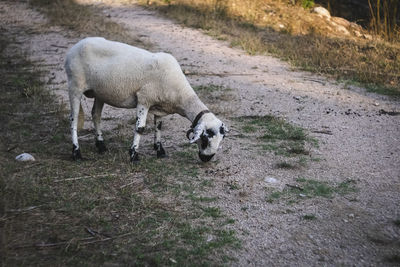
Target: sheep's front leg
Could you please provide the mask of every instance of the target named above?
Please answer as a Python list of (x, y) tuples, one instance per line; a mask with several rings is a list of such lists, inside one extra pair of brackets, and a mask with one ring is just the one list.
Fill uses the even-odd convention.
[(95, 98), (92, 110), (92, 118), (96, 133), (96, 142), (95, 144), (97, 148), (99, 153), (103, 153), (107, 151), (107, 149), (104, 143), (104, 140), (102, 136), (101, 125), (101, 115), (104, 104), (105, 103), (97, 98)]
[(129, 152), (130, 156), (131, 162), (135, 162), (139, 161), (138, 152), (140, 138), (144, 131), (145, 130), (146, 120), (148, 112), (148, 108), (142, 104), (138, 104), (137, 109), (137, 116), (135, 129), (133, 142)]
[(158, 151), (157, 152), (157, 158), (164, 158), (166, 155), (164, 148), (162, 147), (161, 140), (161, 133), (162, 121), (161, 121), (159, 116), (154, 115), (155, 137), (154, 135), (154, 150)]

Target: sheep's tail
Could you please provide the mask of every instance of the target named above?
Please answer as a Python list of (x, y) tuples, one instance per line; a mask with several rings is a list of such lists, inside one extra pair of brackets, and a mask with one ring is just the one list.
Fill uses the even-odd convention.
[(84, 126), (84, 122), (85, 118), (84, 117), (84, 113), (83, 108), (81, 103), (79, 108), (78, 123), (78, 131), (82, 130)]

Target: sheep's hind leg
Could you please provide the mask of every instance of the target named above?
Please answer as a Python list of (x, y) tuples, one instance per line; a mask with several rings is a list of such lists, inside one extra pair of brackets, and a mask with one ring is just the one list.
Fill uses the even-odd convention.
[(101, 154), (107, 151), (107, 149), (104, 143), (104, 140), (102, 136), (101, 125), (101, 115), (104, 104), (105, 103), (97, 98), (95, 98), (92, 110), (92, 117), (95, 129), (96, 135), (96, 142), (95, 144), (97, 148), (99, 153)]
[(72, 156), (73, 160), (77, 160), (82, 159), (78, 141), (77, 129), (78, 125), (78, 119), (80, 107), (80, 103), (81, 95), (73, 94), (70, 91), (70, 105), (71, 109), (70, 120), (70, 126), (72, 142), (73, 143)]
[(139, 104), (138, 103), (137, 110), (137, 116), (135, 129), (133, 142), (131, 147), (129, 151), (131, 162), (138, 162), (139, 160), (138, 151), (140, 138), (143, 133), (145, 129), (147, 115), (148, 113), (148, 108), (143, 105)]
[(161, 142), (161, 133), (162, 121), (161, 121), (159, 116), (154, 115), (155, 134), (154, 139), (154, 150), (158, 151), (157, 152), (157, 158), (162, 158), (166, 157), (166, 154)]

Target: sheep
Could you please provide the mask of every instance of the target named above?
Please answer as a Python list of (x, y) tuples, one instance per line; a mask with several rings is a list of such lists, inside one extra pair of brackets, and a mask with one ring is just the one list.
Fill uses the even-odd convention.
[(138, 152), (140, 138), (144, 131), (147, 117), (149, 112), (153, 114), (155, 127), (154, 146), (158, 158), (165, 157), (166, 153), (161, 143), (161, 130), (162, 124), (161, 117), (176, 113), (190, 120), (192, 124), (186, 135), (191, 144), (197, 143), (199, 151), (199, 158), (204, 162), (210, 161), (217, 151), (221, 142), (228, 130), (226, 126), (206, 107), (193, 90), (182, 71), (177, 61), (172, 55), (165, 53), (152, 53), (146, 50), (118, 42), (107, 40), (101, 37), (89, 37), (78, 42), (67, 52), (65, 64), (65, 68), (68, 80), (68, 88), (71, 112), (70, 119), (70, 127), (73, 146), (72, 153), (73, 160), (82, 159), (77, 133), (78, 117), (82, 95), (94, 99), (92, 115), (96, 136), (96, 146), (100, 154), (107, 151), (101, 131), (101, 117), (102, 109), (105, 103), (118, 108), (136, 108), (136, 122), (133, 139), (129, 152), (131, 162), (139, 162)]

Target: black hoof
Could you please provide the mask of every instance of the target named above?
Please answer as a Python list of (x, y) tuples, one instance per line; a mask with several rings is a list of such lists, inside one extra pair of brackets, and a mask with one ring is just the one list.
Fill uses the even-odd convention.
[(159, 150), (157, 150), (157, 158), (164, 158), (166, 157), (166, 153), (162, 146), (161, 146)]
[(166, 153), (161, 143), (156, 143), (158, 144), (154, 144), (154, 148), (157, 152), (157, 158), (164, 158), (166, 157)]
[(79, 148), (75, 148), (77, 147), (74, 145), (73, 146), (72, 154), (72, 158), (74, 161), (81, 160), (82, 160), (82, 158), (81, 153)]
[(167, 156), (164, 150), (160, 151), (157, 151), (157, 158), (166, 158)]
[(107, 151), (107, 147), (105, 145), (104, 141), (102, 141), (96, 140), (96, 143), (95, 144), (98, 150), (98, 153), (102, 154), (106, 152)]
[(138, 153), (133, 149), (131, 149), (129, 150), (130, 158), (131, 163), (136, 163), (140, 161), (139, 158)]

